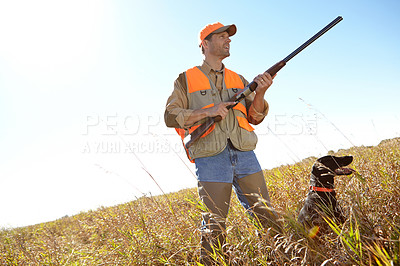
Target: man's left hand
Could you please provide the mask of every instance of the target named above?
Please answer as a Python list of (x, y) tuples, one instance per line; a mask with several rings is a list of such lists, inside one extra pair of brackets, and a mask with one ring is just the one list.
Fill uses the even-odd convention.
[(273, 81), (273, 79), (269, 73), (265, 72), (262, 74), (261, 74), (254, 78), (254, 82), (258, 83), (257, 84), (256, 93), (265, 93), (268, 88), (272, 85)]

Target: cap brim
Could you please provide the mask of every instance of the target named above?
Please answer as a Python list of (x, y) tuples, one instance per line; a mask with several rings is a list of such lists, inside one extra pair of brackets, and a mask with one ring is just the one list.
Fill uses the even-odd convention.
[(226, 31), (229, 35), (229, 36), (233, 36), (237, 31), (237, 29), (235, 25), (233, 23), (232, 25), (228, 25), (220, 28), (210, 33), (210, 34), (214, 34), (224, 32)]

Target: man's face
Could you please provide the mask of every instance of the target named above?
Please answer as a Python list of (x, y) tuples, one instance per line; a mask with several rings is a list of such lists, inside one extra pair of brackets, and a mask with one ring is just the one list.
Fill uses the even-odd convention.
[(229, 53), (230, 47), (230, 43), (231, 41), (227, 32), (223, 32), (221, 33), (217, 33), (212, 35), (210, 41), (208, 41), (208, 53), (214, 56), (220, 57), (222, 59), (227, 57), (231, 54)]

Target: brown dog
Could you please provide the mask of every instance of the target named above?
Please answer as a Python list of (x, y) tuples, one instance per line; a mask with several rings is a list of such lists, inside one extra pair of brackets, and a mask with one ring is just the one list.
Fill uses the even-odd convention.
[(347, 156), (339, 157), (330, 155), (319, 158), (313, 165), (310, 180), (309, 192), (304, 205), (299, 214), (298, 221), (307, 228), (311, 228), (315, 226), (321, 227), (324, 221), (320, 214), (324, 214), (337, 222), (343, 223), (345, 219), (336, 198), (336, 193), (334, 189), (334, 177), (338, 175), (350, 175), (355, 171), (350, 168), (344, 168), (353, 161), (353, 156)]

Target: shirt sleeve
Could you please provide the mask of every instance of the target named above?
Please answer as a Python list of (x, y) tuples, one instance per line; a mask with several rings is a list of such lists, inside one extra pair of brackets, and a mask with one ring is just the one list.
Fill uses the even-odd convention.
[(185, 128), (185, 123), (193, 112), (193, 110), (188, 109), (188, 101), (186, 91), (186, 86), (183, 84), (185, 77), (183, 73), (174, 81), (174, 89), (167, 101), (164, 116), (164, 120), (167, 127), (180, 128)]
[(256, 125), (262, 122), (267, 115), (269, 110), (269, 105), (267, 101), (265, 99), (264, 101), (264, 108), (263, 112), (259, 112), (255, 109), (253, 104), (251, 104), (251, 105), (248, 112), (248, 121), (253, 124)]

